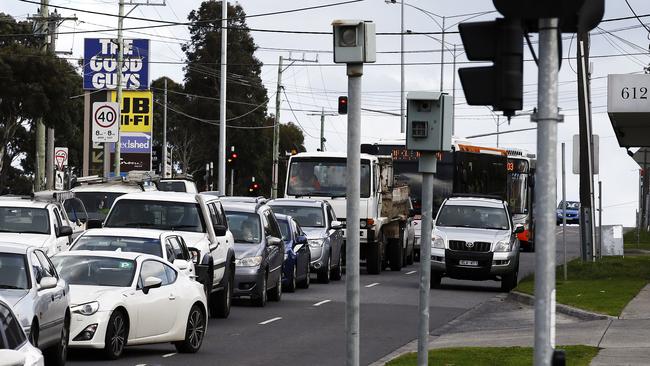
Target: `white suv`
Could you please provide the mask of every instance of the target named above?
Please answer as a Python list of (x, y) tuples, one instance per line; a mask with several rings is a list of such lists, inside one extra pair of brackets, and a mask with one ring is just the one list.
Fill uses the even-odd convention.
[(502, 291), (511, 291), (517, 284), (520, 244), (516, 234), (523, 231), (523, 225), (513, 225), (506, 202), (500, 199), (475, 196), (450, 197), (442, 203), (436, 218), (432, 235), (431, 266), (431, 288), (440, 287), (442, 277), (471, 280), (500, 280)]
[(195, 256), (196, 273), (199, 281), (203, 283), (209, 296), (208, 300), (211, 316), (226, 318), (230, 311), (235, 267), (234, 242), (232, 234), (228, 229), (227, 220), (220, 201), (218, 197), (208, 195), (172, 192), (143, 192), (123, 195), (116, 199), (104, 223), (104, 227), (117, 228), (137, 228), (173, 231), (182, 237), (190, 250)]

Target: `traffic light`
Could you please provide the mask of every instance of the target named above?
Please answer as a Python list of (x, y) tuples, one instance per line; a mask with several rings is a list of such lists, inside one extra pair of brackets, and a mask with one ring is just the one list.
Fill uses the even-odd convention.
[(238, 157), (238, 155), (235, 151), (235, 147), (233, 146), (231, 146), (231, 150), (227, 160), (228, 163), (235, 163)]
[(339, 115), (343, 115), (347, 114), (348, 108), (348, 97), (346, 96), (339, 96), (338, 99), (338, 113)]
[(260, 186), (259, 183), (258, 183), (253, 180), (250, 184), (249, 187), (249, 192), (252, 196), (256, 196), (259, 195)]
[(493, 21), (459, 23), (459, 30), (468, 60), (474, 61), (493, 61), (493, 66), (460, 68), (458, 72), (468, 105), (491, 105), (495, 111), (502, 111), (505, 116), (510, 117), (523, 108), (523, 27), (520, 19), (497, 18)]

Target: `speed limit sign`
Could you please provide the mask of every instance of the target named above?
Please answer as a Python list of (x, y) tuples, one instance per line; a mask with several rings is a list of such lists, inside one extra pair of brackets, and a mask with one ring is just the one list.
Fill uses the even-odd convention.
[(92, 110), (92, 142), (118, 142), (119, 136), (120, 117), (119, 104), (115, 102), (94, 102)]

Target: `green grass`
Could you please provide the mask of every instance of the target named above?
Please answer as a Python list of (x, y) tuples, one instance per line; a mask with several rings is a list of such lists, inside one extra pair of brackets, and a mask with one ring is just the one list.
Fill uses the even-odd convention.
[[(650, 280), (650, 256), (626, 256), (625, 258), (619, 257), (605, 257), (595, 263), (589, 262), (583, 263), (578, 259), (568, 262), (568, 281), (563, 281), (562, 265), (558, 267), (556, 274), (556, 298), (558, 302), (587, 310), (614, 316), (618, 316), (624, 308)], [(532, 295), (534, 291), (534, 279), (532, 275), (523, 279), (516, 290)]]
[(624, 249), (639, 249), (650, 250), (650, 232), (646, 231), (639, 231), (639, 244), (637, 244), (637, 230), (630, 230), (624, 234)]
[[(533, 360), (533, 349), (529, 347), (464, 347), (460, 348), (452, 348), (429, 350), (429, 365), (436, 366), (508, 366), (531, 365)], [(572, 366), (588, 366), (592, 359), (598, 354), (598, 348), (587, 346), (558, 346), (558, 349), (562, 349), (566, 351), (567, 365)], [(417, 358), (417, 354), (413, 353), (409, 353), (398, 358), (386, 364), (388, 366), (407, 366), (416, 365)]]

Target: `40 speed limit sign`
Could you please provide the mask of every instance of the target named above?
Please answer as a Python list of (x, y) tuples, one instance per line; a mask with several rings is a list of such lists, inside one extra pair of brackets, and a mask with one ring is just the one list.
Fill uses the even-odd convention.
[(120, 113), (119, 108), (119, 104), (115, 102), (94, 102), (92, 110), (92, 142), (119, 142)]

